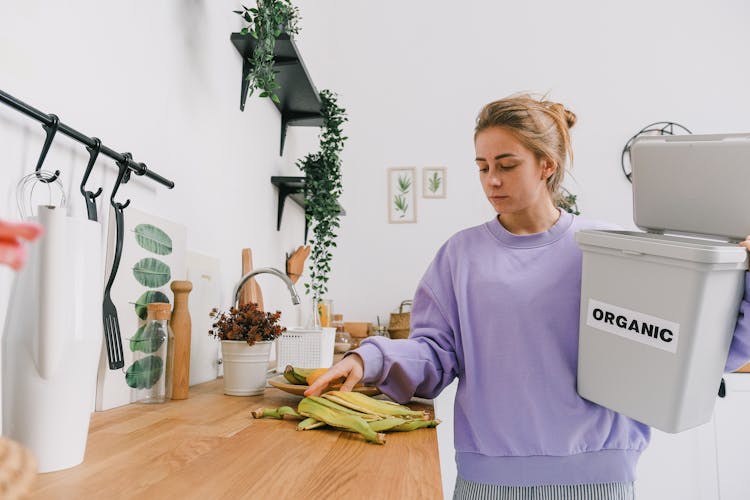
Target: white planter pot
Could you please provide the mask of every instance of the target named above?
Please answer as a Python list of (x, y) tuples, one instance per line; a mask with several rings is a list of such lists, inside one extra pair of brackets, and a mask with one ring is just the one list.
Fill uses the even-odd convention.
[(224, 394), (236, 396), (250, 396), (263, 394), (266, 384), (266, 377), (272, 341), (265, 341), (257, 342), (251, 347), (244, 341), (221, 341), (224, 377)]

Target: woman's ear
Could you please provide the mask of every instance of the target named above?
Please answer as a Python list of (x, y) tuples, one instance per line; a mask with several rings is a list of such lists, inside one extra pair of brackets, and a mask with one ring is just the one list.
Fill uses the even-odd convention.
[(547, 180), (553, 175), (557, 168), (557, 164), (549, 158), (542, 159), (542, 180)]

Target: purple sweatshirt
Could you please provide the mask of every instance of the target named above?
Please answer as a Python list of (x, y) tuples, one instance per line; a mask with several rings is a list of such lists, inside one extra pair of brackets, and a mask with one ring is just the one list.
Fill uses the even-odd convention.
[[(516, 235), (507, 231), (496, 219), (453, 235), (439, 250), (416, 290), (411, 316), (411, 338), (397, 341), (381, 337), (367, 338), (355, 352), (364, 360), (364, 383), (377, 385), (383, 393), (399, 402), (406, 402), (414, 395), (434, 399), (455, 377), (459, 378), (454, 409), (454, 436), (458, 474), (469, 481), (515, 486), (620, 482), (634, 481), (636, 462), (650, 440), (650, 427), (579, 397), (576, 391), (582, 253), (574, 239), (574, 232), (584, 229), (613, 229), (611, 225), (598, 223), (563, 212), (557, 223), (546, 232), (528, 235)], [(746, 291), (727, 367), (733, 370), (750, 358), (750, 291), (750, 279), (746, 279)]]

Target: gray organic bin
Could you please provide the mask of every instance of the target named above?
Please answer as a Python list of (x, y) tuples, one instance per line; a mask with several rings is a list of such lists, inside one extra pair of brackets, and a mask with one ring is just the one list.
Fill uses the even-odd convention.
[[(750, 184), (750, 135), (734, 136), (687, 136), (679, 138), (652, 138), (636, 141), (630, 153), (633, 167), (635, 223), (650, 232), (610, 231), (580, 231), (575, 237), (583, 253), (583, 265), (579, 338), (578, 393), (584, 398), (666, 432), (676, 433), (710, 421), (743, 294), (748, 253), (735, 242), (750, 233), (750, 220), (742, 197), (734, 198), (737, 183)], [(695, 237), (711, 234), (709, 228), (722, 228), (725, 241)], [(668, 231), (688, 233), (692, 236), (659, 234)], [(727, 169), (742, 173), (732, 178)]]

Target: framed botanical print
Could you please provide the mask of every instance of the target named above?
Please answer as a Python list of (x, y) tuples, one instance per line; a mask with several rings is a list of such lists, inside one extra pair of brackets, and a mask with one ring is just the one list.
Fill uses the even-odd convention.
[(416, 167), (392, 167), (388, 169), (388, 219), (389, 223), (415, 223), (417, 219), (416, 194)]
[(446, 184), (447, 180), (447, 167), (423, 167), (422, 172), (423, 176), (422, 183), (422, 196), (425, 198), (446, 198), (447, 194), (447, 188)]
[[(186, 242), (187, 230), (185, 226), (129, 206), (124, 213), (124, 234), (120, 264), (111, 291), (112, 301), (116, 304), (125, 364), (121, 370), (110, 370), (108, 366), (106, 347), (102, 346), (98, 376), (95, 409), (101, 411), (131, 403), (132, 388), (128, 383), (127, 373), (134, 373), (140, 365), (136, 365), (137, 339), (142, 335), (147, 315), (147, 304), (157, 302), (173, 304), (173, 293), (170, 288), (170, 281), (184, 279), (186, 266)], [(115, 252), (116, 229), (114, 211), (110, 207), (109, 214), (107, 257), (107, 278)]]

